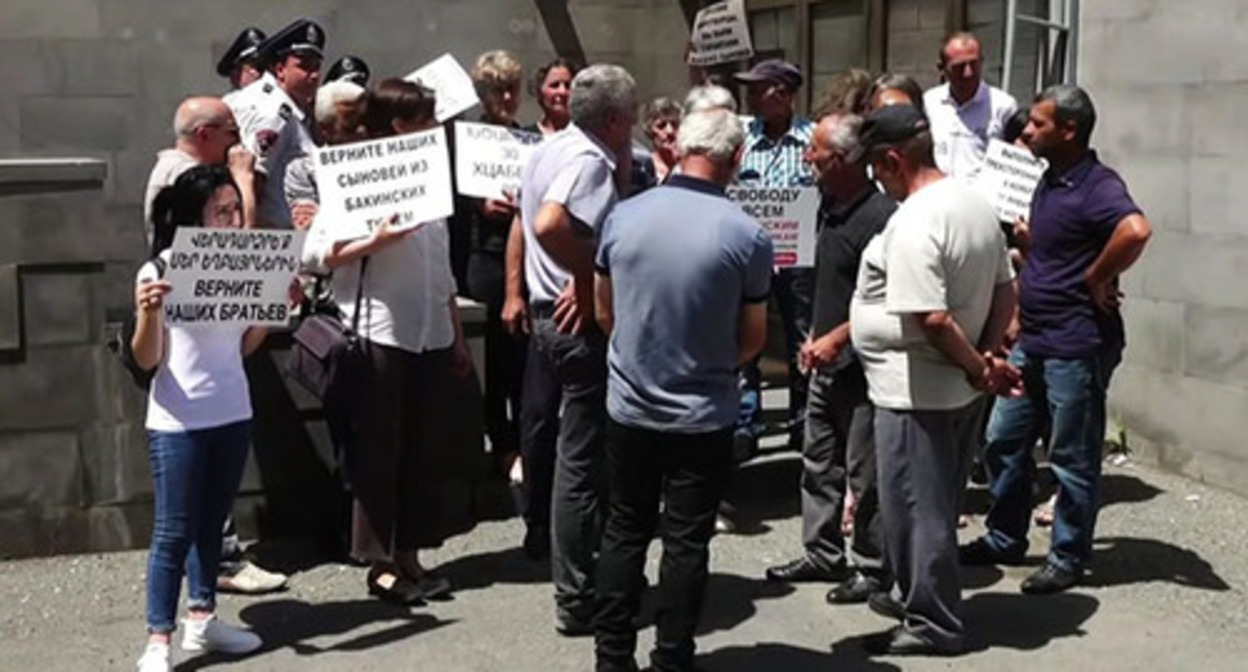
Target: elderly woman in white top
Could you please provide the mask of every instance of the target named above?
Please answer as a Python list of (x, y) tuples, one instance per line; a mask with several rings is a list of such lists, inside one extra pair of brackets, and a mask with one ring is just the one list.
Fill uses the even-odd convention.
[[(362, 283), (358, 328), (365, 345), (355, 414), (358, 428), (347, 455), (347, 473), (355, 499), (352, 526), (352, 556), (369, 563), (368, 592), (387, 601), (410, 605), (449, 594), (450, 582), (423, 569), (417, 557), (418, 549), (436, 547), (449, 537), (473, 528), (473, 485), (481, 459), (481, 400), (456, 308), (445, 220), (430, 221), (409, 229), (398, 229), (393, 219), (376, 227), (367, 238), (335, 239), (332, 223), (318, 216), (305, 247), (304, 262), (313, 268), (333, 270), (333, 293), (347, 323), (352, 323), (358, 289)], [(435, 125), (433, 93), (415, 84), (391, 78), (380, 83), (368, 100), (366, 122), (374, 137), (421, 131)]]

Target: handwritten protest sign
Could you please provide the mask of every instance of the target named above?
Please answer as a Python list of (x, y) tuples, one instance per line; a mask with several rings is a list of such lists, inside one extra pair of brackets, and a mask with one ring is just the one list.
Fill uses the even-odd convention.
[(978, 186), (993, 205), (1002, 221), (1013, 223), (1018, 217), (1029, 217), (1032, 198), (1037, 185), (1047, 167), (1047, 162), (1035, 157), (1027, 150), (993, 138), (989, 143), (983, 167), (977, 178)]
[(459, 194), (482, 198), (505, 200), (505, 192), (515, 193), (519, 187), (524, 166), (542, 139), (540, 134), (497, 126), (467, 122), (455, 122), (456, 150), (456, 183)]
[(163, 301), (167, 322), (184, 325), (248, 325), (285, 326), (289, 320), (288, 289), (300, 267), (300, 259), (305, 233), (301, 231), (279, 231), (182, 227), (176, 231), (165, 276), (173, 288)]
[(727, 0), (704, 8), (697, 13), (692, 29), (688, 64), (696, 66), (708, 66), (748, 59), (754, 54), (743, 0)]
[(415, 71), (405, 77), (406, 81), (417, 82), (435, 92), (435, 115), (438, 122), (443, 122), (466, 110), (471, 108), (479, 103), (475, 87), (469, 75), (452, 55), (447, 53)]
[(418, 133), (350, 144), (318, 148), (316, 156), (316, 169), (321, 201), (318, 219), (327, 218), (333, 240), (347, 240), (367, 236), (373, 228), (392, 215), (399, 215), (399, 228), (412, 228), (426, 222), (447, 217), (454, 211), (449, 158), (444, 128), (436, 127)]
[(817, 187), (774, 188), (752, 187), (730, 187), (727, 192), (730, 199), (737, 203), (745, 212), (756, 219), (772, 235), (775, 267), (813, 267), (815, 259), (816, 227), (820, 197)]

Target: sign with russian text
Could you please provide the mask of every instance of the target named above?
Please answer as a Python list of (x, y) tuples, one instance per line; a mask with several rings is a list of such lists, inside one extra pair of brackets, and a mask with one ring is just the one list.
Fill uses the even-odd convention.
[(783, 188), (732, 186), (727, 189), (728, 196), (770, 233), (773, 242), (774, 264), (777, 268), (802, 267), (812, 267), (815, 260), (816, 228), (820, 196), (817, 187), (801, 187)]
[(519, 189), (522, 172), (533, 151), (542, 139), (541, 134), (492, 125), (468, 122), (455, 122), (456, 184), (459, 193), (466, 196), (507, 201), (507, 193), (514, 195)]
[(728, 0), (708, 6), (699, 11), (695, 18), (691, 34), (688, 64), (696, 66), (708, 66), (748, 59), (754, 54), (743, 0)]
[(163, 302), (167, 322), (184, 326), (207, 325), (287, 326), (290, 317), (289, 288), (298, 271), (305, 232), (299, 231), (181, 227), (176, 231), (165, 276), (172, 288)]
[(423, 223), (451, 216), (454, 210), (449, 158), (445, 130), (439, 126), (426, 131), (350, 144), (319, 148), (316, 153), (316, 175), (321, 198), (318, 220), (324, 219), (334, 240), (347, 240), (364, 237), (387, 218), (395, 215), (399, 217), (398, 229), (413, 228)]
[(406, 76), (405, 80), (418, 83), (432, 90), (435, 94), (435, 112), (436, 120), (441, 123), (474, 106), (479, 103), (475, 87), (469, 75), (452, 55), (447, 53)]
[(1017, 218), (1029, 218), (1033, 194), (1047, 166), (1045, 161), (1037, 158), (1026, 149), (1009, 144), (997, 139), (991, 139), (987, 149), (983, 166), (977, 178), (979, 187), (991, 203), (1002, 221), (1013, 223)]

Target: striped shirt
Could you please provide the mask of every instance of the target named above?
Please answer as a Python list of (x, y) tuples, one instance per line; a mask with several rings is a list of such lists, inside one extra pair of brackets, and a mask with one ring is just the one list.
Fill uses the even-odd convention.
[(813, 175), (809, 167), (803, 159), (803, 155), (813, 136), (814, 124), (805, 118), (795, 116), (787, 133), (776, 141), (765, 136), (763, 119), (757, 117), (749, 118), (746, 124), (745, 150), (739, 171), (739, 181), (746, 184), (770, 187), (786, 187), (813, 184)]

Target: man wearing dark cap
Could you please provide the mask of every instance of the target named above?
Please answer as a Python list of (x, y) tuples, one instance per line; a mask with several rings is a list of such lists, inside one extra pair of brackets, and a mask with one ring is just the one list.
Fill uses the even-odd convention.
[(863, 253), (850, 314), (851, 338), (866, 373), (870, 399), (876, 407), (875, 426), (879, 506), (883, 521), (885, 556), (897, 583), (893, 593), (876, 593), (867, 600), (873, 611), (900, 620), (896, 627), (865, 640), (870, 653), (897, 655), (953, 655), (965, 650), (956, 531), (960, 487), (965, 476), (965, 451), (959, 439), (976, 417), (974, 403), (981, 393), (1020, 394), (1018, 371), (996, 356), (1017, 302), (1012, 268), (993, 208), (978, 194), (935, 168), (931, 130), (923, 114), (911, 106), (889, 106), (871, 113), (863, 123), (854, 157), (868, 160), (875, 177), (901, 205)]
[(314, 146), (306, 120), (311, 109), (320, 78), (319, 74), (325, 35), (319, 25), (307, 19), (299, 19), (268, 38), (259, 48), (260, 56), (268, 65), (268, 70), (262, 77), (246, 87), (226, 96), (224, 100), (230, 106), (239, 125), (242, 144), (257, 157), (256, 176), (257, 210), (255, 220), (262, 227), (289, 228), (293, 225), (284, 192), (284, 177), (287, 164), (301, 153), (312, 153)]
[(265, 70), (260, 54), (259, 48), (266, 38), (265, 33), (256, 27), (248, 27), (242, 30), (218, 62), (216, 70), (219, 76), (228, 78), (233, 89), (240, 89), (259, 79)]
[(330, 66), (324, 79), (326, 83), (337, 81), (347, 81), (366, 88), (370, 74), (370, 70), (366, 62), (361, 58), (350, 55), (344, 55)]
[[(758, 63), (747, 72), (736, 74), (735, 79), (747, 85), (747, 103), (754, 116), (747, 125), (744, 153), (737, 181), (751, 186), (770, 187), (789, 187), (812, 185), (813, 176), (803, 157), (812, 137), (814, 126), (809, 120), (796, 115), (794, 111), (795, 98), (805, 79), (797, 66), (779, 59), (769, 59)], [(785, 341), (789, 364), (789, 448), (797, 450), (801, 446), (806, 398), (806, 383), (797, 366), (800, 349), (809, 332), (814, 278), (812, 269), (781, 269), (775, 274), (772, 285), (785, 329)], [(737, 430), (738, 451), (752, 454), (761, 426), (761, 401), (757, 361), (743, 367), (743, 394), (741, 414)]]

